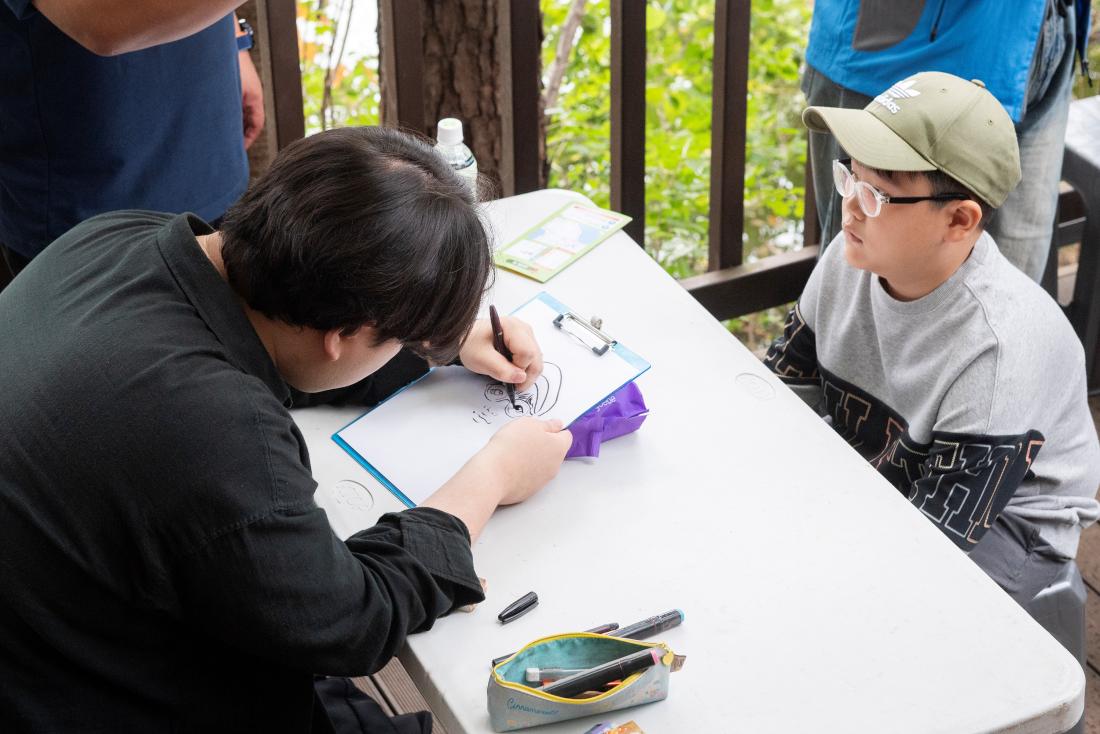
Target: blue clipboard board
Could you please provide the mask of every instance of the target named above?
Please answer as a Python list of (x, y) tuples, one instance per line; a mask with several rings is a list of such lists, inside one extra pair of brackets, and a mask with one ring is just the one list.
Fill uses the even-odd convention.
[(511, 313), (531, 324), (544, 354), (544, 372), (530, 390), (517, 394), (517, 408), (506, 402), (502, 385), (490, 378), (474, 374), (460, 367), (437, 367), (336, 432), (331, 438), (407, 507), (414, 507), (451, 477), (507, 421), (525, 415), (546, 418), (560, 418), (567, 426), (649, 369), (651, 364), (594, 324), (543, 291)]

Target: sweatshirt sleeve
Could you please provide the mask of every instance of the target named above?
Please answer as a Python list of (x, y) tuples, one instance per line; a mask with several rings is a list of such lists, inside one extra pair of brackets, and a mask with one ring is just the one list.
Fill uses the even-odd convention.
[(815, 266), (799, 300), (788, 314), (783, 333), (771, 344), (764, 358), (765, 364), (804, 401), (817, 412), (821, 413), (823, 394), (817, 354), (814, 320), (826, 262), (824, 258)]
[(908, 499), (963, 550), (968, 552), (974, 548), (1031, 474), (1032, 466), (1046, 440), (1028, 411), (1021, 411), (1011, 421), (998, 418), (994, 385), (997, 371), (996, 350), (992, 348), (980, 354), (956, 379), (945, 395), (927, 447), (909, 447), (899, 444), (891, 461), (906, 463), (913, 468)]

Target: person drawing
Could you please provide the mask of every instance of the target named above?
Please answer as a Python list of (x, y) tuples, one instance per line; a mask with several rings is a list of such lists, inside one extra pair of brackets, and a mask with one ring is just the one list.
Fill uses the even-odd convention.
[(290, 144), (229, 210), (219, 231), (195, 215), (123, 210), (91, 218), (54, 241), (0, 295), (0, 371), (6, 383), (0, 410), (0, 665), (0, 730), (7, 732), (80, 731), (333, 731), (324, 693), (330, 681), (352, 693), (344, 676), (367, 675), (383, 667), (412, 633), (429, 629), (441, 615), (484, 598), (470, 549), (497, 506), (524, 501), (554, 477), (572, 441), (559, 422), (525, 417), (506, 423), (461, 469), (414, 509), (383, 515), (375, 525), (340, 541), (317, 502), (306, 442), (287, 408), (326, 403), (374, 405), (436, 366), (459, 359), (466, 370), (529, 388), (542, 372), (542, 355), (527, 323), (504, 317), (511, 362), (494, 349), (491, 327), (476, 316), (493, 265), (490, 243), (472, 193), (429, 144), (396, 130), (366, 127), (333, 129)]

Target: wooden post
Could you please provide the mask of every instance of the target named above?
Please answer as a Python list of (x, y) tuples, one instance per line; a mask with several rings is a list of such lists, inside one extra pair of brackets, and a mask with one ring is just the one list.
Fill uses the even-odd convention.
[(610, 185), (611, 208), (632, 216), (632, 221), (623, 229), (636, 241), (644, 246), (645, 222), (645, 135), (646, 21), (644, 0), (611, 0), (611, 46), (610, 73), (611, 83), (610, 118), (611, 178)]
[(545, 134), (539, 87), (540, 83), (541, 15), (536, 0), (498, 0), (498, 23), (500, 63), (499, 102), (501, 121), (501, 160), (499, 170), (503, 195), (507, 196), (537, 190), (545, 184), (541, 163), (540, 146), (545, 139)]
[(380, 50), (380, 74), (382, 86), (381, 118), (383, 124), (423, 134), (431, 133), (425, 115), (423, 61), (424, 54), (423, 37), (423, 0), (379, 0)]
[[(266, 71), (270, 75), (271, 105), (272, 114), (268, 116), (267, 124), (274, 123), (273, 133), (278, 151), (292, 142), (304, 137), (305, 129), (297, 31), (297, 8), (295, 0), (265, 0), (261, 6), (263, 27), (256, 30)], [(261, 50), (265, 47), (269, 50), (265, 53)]]
[(714, 270), (739, 265), (742, 261), (742, 241), (744, 218), (744, 183), (749, 35), (751, 11), (751, 0), (716, 0), (713, 86), (709, 250), (708, 270)]

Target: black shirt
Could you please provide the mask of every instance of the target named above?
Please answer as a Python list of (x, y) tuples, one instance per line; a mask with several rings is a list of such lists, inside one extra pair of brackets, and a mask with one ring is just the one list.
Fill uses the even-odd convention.
[[(341, 543), (316, 504), (305, 443), (287, 410), (291, 395), (231, 291), (193, 239), (210, 228), (194, 217), (120, 211), (87, 221), (53, 243), (0, 296), (0, 731), (308, 731), (311, 723), (312, 674), (351, 675), (376, 671), (399, 649), (408, 633), (428, 629), (439, 615), (482, 598), (463, 522), (443, 512), (422, 508), (384, 516), (377, 525)], [(424, 362), (404, 353), (351, 392), (362, 402), (375, 402), (425, 371)]]

